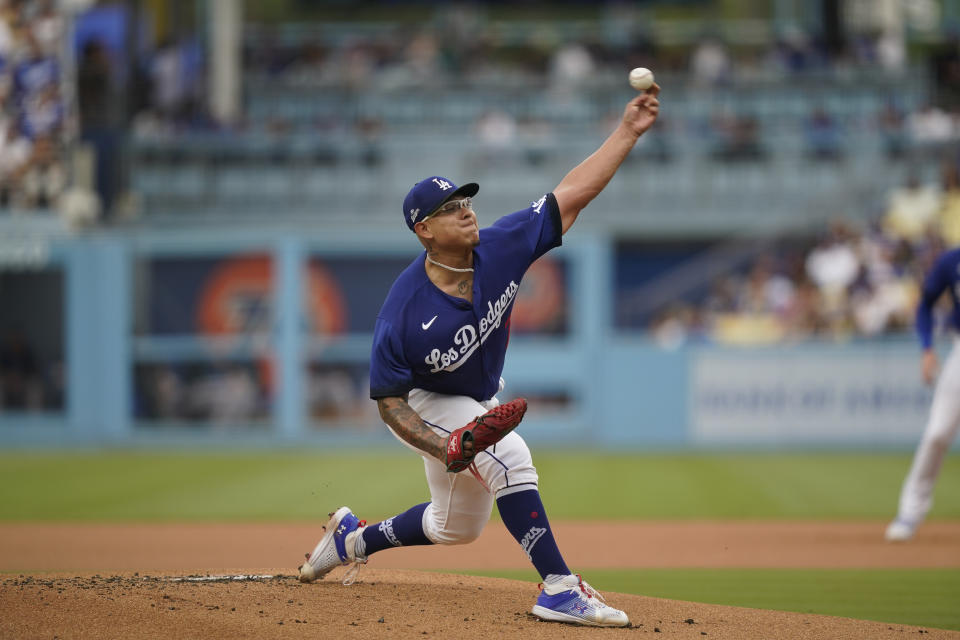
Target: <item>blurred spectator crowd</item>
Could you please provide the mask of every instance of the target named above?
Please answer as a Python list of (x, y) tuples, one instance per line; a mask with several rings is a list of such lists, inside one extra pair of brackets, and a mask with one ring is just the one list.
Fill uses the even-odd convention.
[(66, 186), (67, 174), (64, 162), (63, 140), (68, 124), (65, 103), (61, 87), (62, 73), (59, 51), (63, 41), (64, 22), (53, 0), (8, 0), (0, 4), (0, 207), (32, 209), (51, 207)]
[[(947, 248), (960, 246), (960, 155), (945, 163), (938, 182), (924, 182), (911, 174), (905, 184), (891, 190), (884, 210), (865, 224), (836, 219), (817, 239), (784, 238), (778, 246), (764, 251), (742, 268), (723, 275), (714, 280), (707, 294), (674, 304), (658, 314), (649, 326), (653, 339), (665, 346), (677, 346), (687, 341), (735, 344), (758, 344), (795, 341), (812, 338), (837, 339), (872, 338), (911, 330), (922, 281), (937, 255)], [(948, 312), (946, 304), (939, 310), (941, 317)]]
[(430, 157), (451, 135), (466, 139), (457, 154), (465, 172), (506, 171), (579, 161), (581, 149), (621, 116), (627, 69), (639, 65), (654, 69), (668, 99), (654, 135), (642, 140), (632, 158), (662, 163), (701, 159), (767, 168), (769, 160), (810, 161), (825, 165), (864, 158), (878, 165), (886, 161), (909, 162), (919, 154), (936, 152), (960, 139), (960, 101), (953, 95), (960, 86), (960, 44), (943, 25), (940, 44), (907, 55), (906, 42), (880, 32), (850, 33), (842, 46), (796, 27), (768, 26), (770, 39), (756, 38), (749, 45), (721, 35), (724, 25), (709, 25), (699, 34), (689, 33), (683, 43), (664, 43), (660, 33), (628, 6), (611, 3), (590, 19), (543, 21), (493, 18), (481, 6), (437, 5), (418, 20), (338, 20), (296, 23), (245, 23), (242, 54), (243, 104), (238, 120), (218, 123), (205, 108), (203, 51), (191, 34), (179, 34), (147, 54), (138, 68), (148, 92), (134, 101), (132, 176), (144, 214), (220, 210), (235, 215), (264, 209), (264, 201), (290, 212), (336, 207), (338, 196), (355, 202), (353, 172), (331, 180), (334, 169), (389, 170), (409, 164), (409, 156)]
[[(769, 44), (736, 43), (720, 36), (720, 25), (707, 25), (692, 42), (663, 44), (648, 22), (628, 6), (613, 3), (588, 20), (491, 19), (480, 5), (439, 5), (420, 20), (341, 21), (245, 25), (242, 65), (248, 99), (265, 95), (280, 100), (286, 91), (329, 91), (348, 101), (366, 93), (419, 92), (456, 88), (504, 91), (521, 86), (546, 89), (553, 100), (576, 95), (579, 89), (624, 88), (628, 69), (641, 66), (656, 70), (657, 76), (696, 89), (726, 88), (754, 84), (789, 86), (794, 80), (807, 78), (876, 80), (886, 78), (905, 79), (911, 69), (904, 38), (876, 30), (850, 34), (841, 44), (796, 26), (772, 27)], [(258, 128), (287, 131), (296, 124), (273, 114), (261, 122), (259, 114), (248, 113), (240, 123), (216, 123), (206, 112), (202, 92), (202, 55), (193, 36), (185, 35), (164, 42), (151, 53), (144, 70), (155, 86), (149, 102), (141, 103), (136, 127), (145, 135), (200, 128)], [(919, 54), (921, 66), (935, 78), (937, 113), (923, 114), (917, 123), (923, 135), (943, 136), (945, 119), (960, 106), (960, 40), (944, 26), (944, 43)], [(754, 122), (748, 117), (739, 122), (718, 115), (716, 125), (722, 134), (749, 139)], [(830, 121), (812, 113), (811, 134), (831, 145)], [(330, 128), (329, 114), (314, 120), (314, 126)], [(891, 114), (891, 125), (909, 114)]]
[(806, 73), (843, 74), (857, 69), (898, 74), (907, 68), (905, 43), (878, 31), (851, 34), (845, 43), (829, 42), (821, 35), (810, 34), (797, 25), (772, 28), (769, 44), (738, 43), (735, 48), (720, 36), (720, 25), (707, 23), (692, 43), (661, 43), (649, 20), (640, 17), (627, 5), (609, 5), (598, 18), (575, 20), (491, 19), (480, 6), (459, 5), (443, 6), (427, 19), (414, 22), (329, 23), (327, 30), (292, 29), (279, 25), (252, 25), (245, 39), (244, 64), (245, 72), (289, 86), (390, 90), (400, 88), (522, 83), (539, 85), (572, 86), (594, 85), (612, 79), (621, 84), (629, 68), (644, 66), (666, 74), (686, 74), (693, 84), (718, 86), (751, 79), (775, 80)]

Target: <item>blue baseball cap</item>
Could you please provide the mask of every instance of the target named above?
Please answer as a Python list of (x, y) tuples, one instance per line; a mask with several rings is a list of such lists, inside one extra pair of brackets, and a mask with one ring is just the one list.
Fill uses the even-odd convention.
[(417, 182), (410, 190), (404, 200), (403, 207), (404, 219), (409, 229), (413, 231), (414, 225), (436, 211), (439, 206), (448, 200), (457, 196), (473, 197), (479, 190), (479, 185), (475, 183), (467, 183), (459, 187), (451, 181), (441, 176), (433, 176)]

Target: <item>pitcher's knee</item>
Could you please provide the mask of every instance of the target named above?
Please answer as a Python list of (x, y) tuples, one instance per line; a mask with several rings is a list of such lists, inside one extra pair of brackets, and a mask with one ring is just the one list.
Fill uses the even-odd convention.
[(435, 544), (450, 545), (456, 545), (467, 544), (477, 539), (482, 531), (482, 527), (480, 530), (464, 530), (457, 528), (445, 528), (432, 531), (426, 534), (428, 538)]
[(497, 475), (490, 483), (490, 488), (494, 496), (498, 497), (506, 493), (533, 488), (537, 488), (538, 484), (538, 475), (535, 467), (531, 464), (513, 468), (505, 472)]
[(423, 518), (423, 527), (426, 537), (435, 544), (452, 545), (466, 544), (478, 539), (489, 518), (489, 513), (483, 517), (469, 514), (452, 514), (442, 513), (432, 504), (425, 510)]
[(499, 496), (502, 492), (519, 486), (532, 487), (538, 486), (538, 475), (533, 463), (530, 451), (524, 440), (515, 432), (510, 432), (493, 450), (489, 458), (485, 457), (489, 452), (478, 455), (477, 459), (489, 488), (495, 496)]

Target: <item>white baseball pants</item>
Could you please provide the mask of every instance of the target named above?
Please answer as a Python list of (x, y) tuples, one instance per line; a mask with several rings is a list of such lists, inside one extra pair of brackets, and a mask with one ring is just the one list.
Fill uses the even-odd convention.
[(943, 364), (935, 388), (928, 421), (900, 495), (898, 519), (918, 524), (924, 520), (932, 505), (932, 495), (942, 463), (960, 427), (960, 337), (956, 337), (950, 354)]
[[(423, 456), (426, 476), (431, 494), (431, 503), (423, 513), (423, 527), (426, 537), (435, 544), (464, 544), (477, 539), (490, 517), (494, 501), (497, 497), (519, 491), (536, 489), (538, 480), (529, 449), (520, 435), (514, 430), (492, 447), (476, 456), (474, 462), (487, 488), (469, 472), (447, 473), (444, 463), (404, 441), (391, 430), (404, 445)], [(495, 398), (479, 403), (469, 397), (445, 395), (414, 388), (409, 395), (408, 404), (438, 435), (445, 436), (498, 405), (499, 401)]]

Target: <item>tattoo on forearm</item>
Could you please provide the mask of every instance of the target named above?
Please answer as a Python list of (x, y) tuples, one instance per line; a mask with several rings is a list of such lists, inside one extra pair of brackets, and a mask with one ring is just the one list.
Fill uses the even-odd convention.
[(435, 433), (406, 402), (403, 398), (397, 397), (382, 398), (377, 400), (380, 415), (384, 422), (392, 428), (396, 434), (406, 442), (442, 461), (446, 459), (443, 438)]

